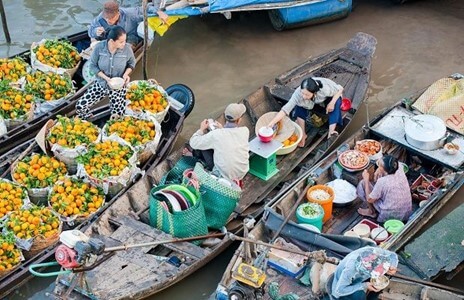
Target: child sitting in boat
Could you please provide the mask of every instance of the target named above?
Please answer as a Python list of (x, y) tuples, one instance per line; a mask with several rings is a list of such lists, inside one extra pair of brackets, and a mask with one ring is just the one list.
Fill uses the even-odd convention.
[(190, 138), (189, 145), (192, 151), (187, 146), (184, 150), (184, 155), (194, 155), (204, 162), (206, 168), (211, 170), (215, 173), (219, 173), (219, 175), (232, 181), (239, 181), (245, 176), (249, 169), (249, 147), (248, 143), (249, 137), (249, 132), (248, 128), (239, 126), (241, 118), (246, 111), (246, 107), (242, 104), (232, 103), (227, 106), (225, 110), (225, 116), (226, 122), (224, 126), (217, 122), (213, 122), (217, 129), (207, 131), (211, 124), (209, 120), (203, 120), (198, 131)]
[(358, 197), (367, 202), (368, 208), (359, 208), (358, 213), (364, 216), (376, 218), (378, 222), (384, 222), (390, 219), (398, 219), (406, 222), (411, 213), (412, 207), (412, 199), (408, 182), (405, 174), (403, 168), (399, 168), (398, 160), (390, 154), (377, 160), (378, 169), (374, 172), (374, 183), (371, 183), (369, 179), (370, 176), (367, 170), (364, 170), (362, 174), (363, 180), (358, 184), (357, 191)]
[(295, 90), (290, 99), (282, 108), (268, 126), (272, 127), (280, 121), (285, 115), (289, 116), (293, 111), (293, 117), (296, 118), (296, 122), (302, 129), (304, 135), (298, 146), (300, 147), (304, 147), (306, 139), (305, 122), (309, 115), (310, 110), (313, 110), (315, 103), (326, 108), (326, 112), (329, 116), (329, 137), (339, 134), (336, 130), (336, 124), (343, 125), (341, 108), (343, 88), (342, 86), (327, 78), (315, 77), (311, 77), (303, 80), (299, 87)]
[[(379, 248), (367, 246), (354, 251), (350, 253), (340, 262), (331, 278), (329, 280), (330, 299), (342, 299), (346, 300), (351, 299), (366, 299), (366, 295), (367, 291), (380, 292), (371, 282), (367, 281), (372, 278), (376, 279), (386, 274), (393, 275), (397, 272), (398, 256), (393, 252)], [(332, 284), (330, 285), (331, 280)]]

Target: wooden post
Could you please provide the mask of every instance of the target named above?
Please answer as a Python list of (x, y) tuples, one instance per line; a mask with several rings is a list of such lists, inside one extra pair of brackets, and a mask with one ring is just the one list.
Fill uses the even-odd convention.
[(3, 0), (0, 0), (0, 11), (2, 23), (3, 30), (6, 38), (7, 43), (11, 43), (11, 39), (7, 25), (6, 15), (5, 12), (3, 2)]
[(148, 33), (147, 6), (147, 0), (143, 0), (142, 5), (143, 12), (144, 32), (143, 51), (142, 61), (143, 69), (143, 79), (146, 80), (148, 79), (147, 72), (147, 57), (148, 39)]

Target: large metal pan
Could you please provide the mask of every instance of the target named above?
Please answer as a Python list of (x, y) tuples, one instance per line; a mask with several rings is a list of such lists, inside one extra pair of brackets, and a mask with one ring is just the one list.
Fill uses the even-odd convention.
[(405, 129), (406, 139), (409, 144), (414, 147), (423, 150), (429, 151), (437, 149), (443, 146), (447, 135), (446, 131), (446, 127), (444, 121), (438, 117), (431, 115), (418, 115), (413, 117), (406, 119), (405, 124)]

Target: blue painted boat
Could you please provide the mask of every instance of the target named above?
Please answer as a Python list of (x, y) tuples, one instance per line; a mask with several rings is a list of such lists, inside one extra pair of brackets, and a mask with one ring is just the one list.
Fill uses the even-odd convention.
[(210, 13), (219, 13), (224, 14), (229, 19), (232, 12), (237, 12), (263, 10), (268, 10), (271, 22), (276, 30), (281, 30), (322, 23), (346, 17), (352, 11), (352, 0), (207, 0), (203, 5), (197, 6), (190, 6), (172, 9), (168, 6), (165, 11), (169, 15), (180, 15), (195, 16)]
[(352, 0), (325, 0), (323, 1), (314, 2), (303, 5), (278, 9), (269, 11), (269, 16), (272, 24), (275, 29), (281, 31), (281, 30), (300, 27), (327, 22), (346, 17), (352, 11)]

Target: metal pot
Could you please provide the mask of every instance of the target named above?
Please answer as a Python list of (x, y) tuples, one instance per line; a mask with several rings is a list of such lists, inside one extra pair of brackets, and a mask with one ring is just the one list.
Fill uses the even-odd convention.
[(405, 120), (405, 125), (406, 141), (412, 146), (419, 149), (429, 151), (437, 149), (443, 146), (447, 136), (445, 124), (443, 120), (438, 117), (431, 115), (418, 115)]

